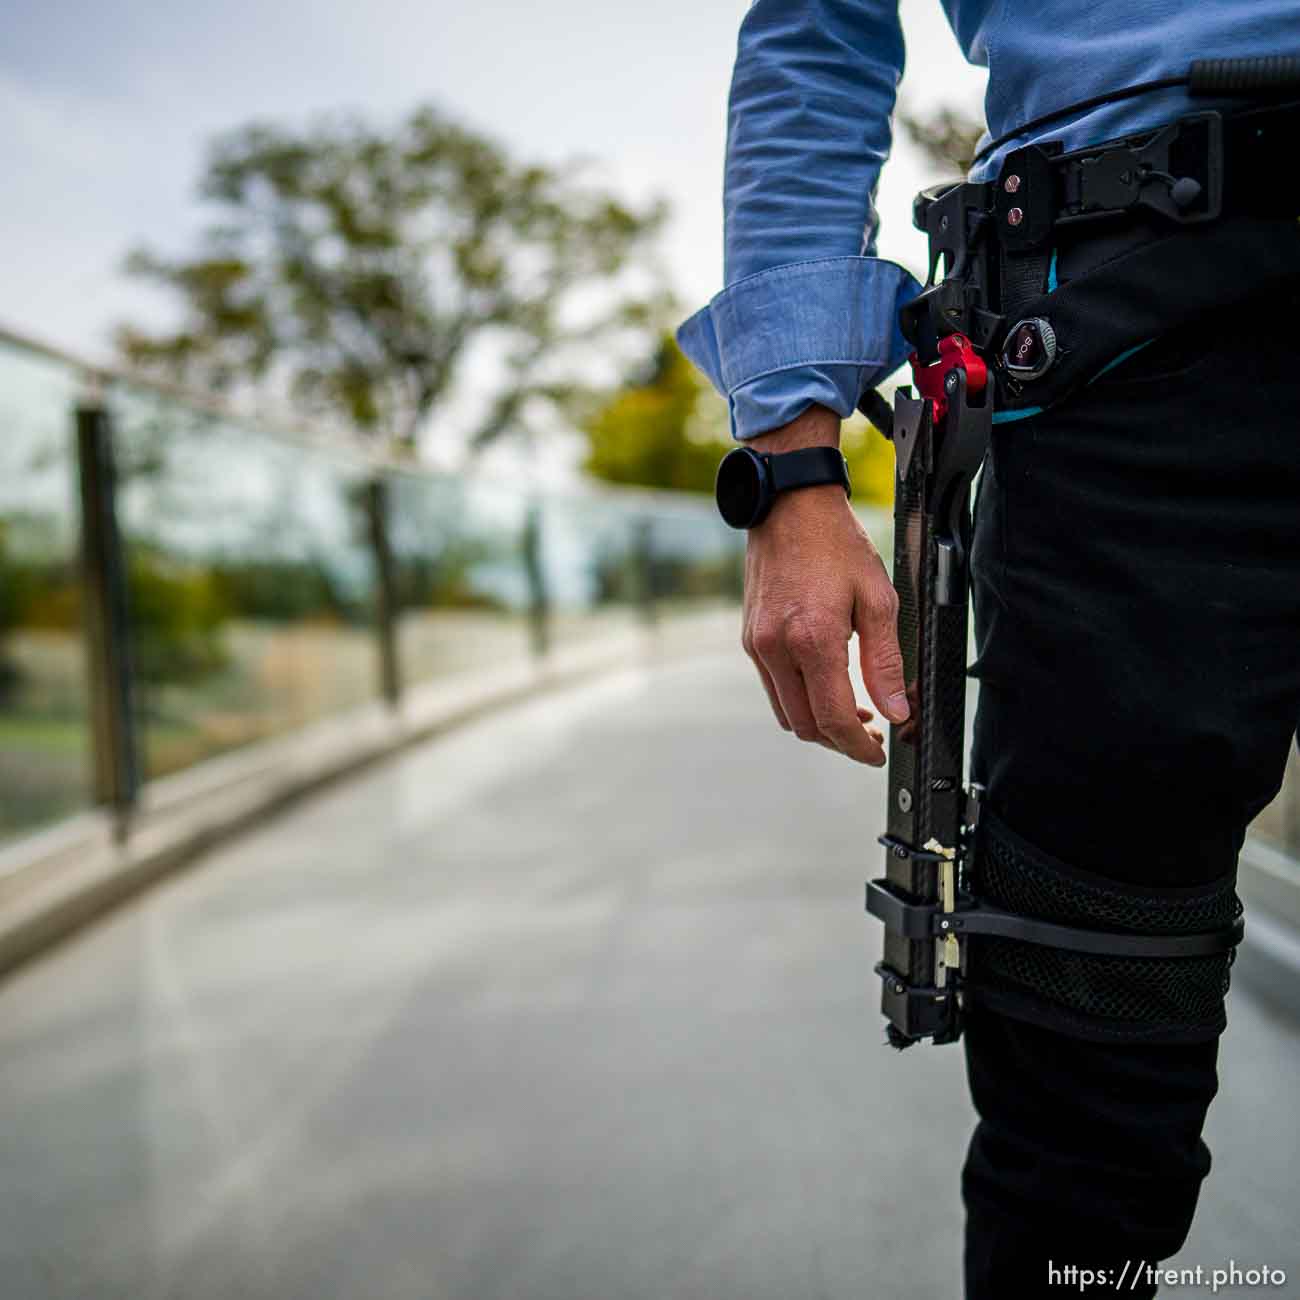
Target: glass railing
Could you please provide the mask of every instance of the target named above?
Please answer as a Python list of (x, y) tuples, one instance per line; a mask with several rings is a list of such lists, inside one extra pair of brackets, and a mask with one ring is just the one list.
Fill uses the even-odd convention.
[[(581, 485), (565, 490), (433, 472), (308, 432), (277, 430), (128, 377), (99, 374), (77, 362), (0, 333), (0, 818), (1, 839), (100, 802), (132, 802), (141, 783), (180, 771), (213, 756), (460, 674), (492, 671), (739, 597), (741, 544), (704, 498)], [(86, 411), (99, 412), (101, 439), (86, 441)], [(82, 508), (100, 521), (83, 547)]]
[(75, 372), (54, 360), (0, 345), (0, 838), (89, 806), (92, 801), (86, 673), (83, 650), (78, 553), (78, 479), (71, 419), (81, 380)]
[(361, 704), (374, 695), (373, 563), (363, 519), (363, 494), (368, 475), (360, 460), (293, 445), (239, 424), (202, 416), (155, 394), (118, 383), (106, 389), (117, 471), (116, 507), (125, 555), (134, 712), (146, 779), (162, 776), (215, 754)]
[[(0, 332), (0, 841), (98, 803), (132, 799), (138, 783), (173, 773), (216, 755), (456, 674), (489, 671), (741, 596), (743, 544), (702, 497), (590, 485), (541, 492), (525, 484), (435, 473), (304, 432), (286, 433), (129, 379), (97, 375), (80, 363)], [(1285, 787), (1253, 827), (1255, 834), (1292, 856), (1300, 856), (1300, 762), (1293, 753)], [(82, 547), (82, 510), (108, 511), (116, 522), (118, 574), (100, 546)], [(77, 410), (103, 413), (109, 467), (87, 463), (87, 442), (77, 434)], [(882, 553), (889, 555), (888, 516), (873, 510), (869, 524)], [(120, 618), (110, 618), (114, 581), (121, 589)]]
[(407, 683), (421, 684), (453, 673), (525, 660), (530, 651), (528, 574), (523, 559), (529, 504), (523, 493), (500, 484), (464, 478), (438, 477), (412, 472), (397, 472), (388, 479), (388, 515), (397, 591), (396, 637), (397, 657)]

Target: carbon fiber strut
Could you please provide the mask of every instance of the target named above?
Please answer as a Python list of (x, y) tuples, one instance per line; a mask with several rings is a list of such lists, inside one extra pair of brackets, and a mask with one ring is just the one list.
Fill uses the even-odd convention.
[[(995, 282), (992, 241), (986, 239), (978, 212), (989, 207), (989, 187), (966, 185), (924, 192), (914, 207), (915, 224), (930, 234), (930, 285), (903, 311), (901, 325), (916, 349), (910, 358), (918, 393), (898, 388), (891, 420), (875, 395), (867, 410), (895, 443), (894, 582), (899, 599), (898, 632), (911, 713), (908, 722), (891, 730), (884, 878), (868, 884), (868, 910), (885, 922), (883, 960), (875, 967), (882, 980), (882, 1006), (891, 1043), (901, 1047), (926, 1036), (945, 1043), (960, 1036), (960, 984), (964, 955), (961, 942), (942, 918), (955, 919), (967, 852), (967, 824), (978, 800), (968, 800), (963, 781), (969, 576), (970, 485), (988, 447), (993, 397), (985, 365), (966, 327), (987, 347), (1000, 325), (982, 287)], [(941, 265), (947, 274), (935, 283)]]
[(911, 711), (908, 722), (891, 731), (884, 876), (867, 884), (867, 910), (885, 925), (882, 961), (877, 964), (889, 1042), (901, 1048), (926, 1037), (943, 1044), (960, 1038), (963, 988), (979, 975), (968, 948), (982, 936), (1107, 957), (1175, 959), (1225, 953), (1241, 940), (1241, 917), (1216, 930), (1173, 934), (1132, 933), (1059, 924), (1002, 910), (974, 896), (981, 790), (964, 782), (971, 486), (990, 441), (995, 387), (986, 356), (995, 355), (1008, 330), (998, 308), (1001, 252), (991, 235), (995, 186), (965, 183), (926, 191), (916, 201), (914, 220), (930, 237), (931, 265), (928, 287), (901, 311), (902, 332), (915, 347), (911, 362), (916, 389), (898, 388), (892, 415), (879, 396), (871, 393), (862, 406), (896, 445), (893, 581), (899, 597), (898, 632)]
[(963, 952), (955, 935), (888, 910), (889, 905), (913, 906), (955, 917), (966, 845), (967, 799), (963, 782), (968, 604), (969, 488), (988, 442), (991, 408), (982, 369), (962, 340), (945, 375), (941, 419), (934, 419), (935, 400), (897, 392), (893, 423), (898, 468), (895, 508), (894, 582), (899, 596), (898, 630), (911, 711), (909, 722), (891, 730), (885, 879), (870, 886), (869, 907), (886, 922), (883, 962), (877, 968), (883, 979), (883, 1008), (895, 1044), (931, 1035), (938, 1042), (955, 1040), (960, 1030), (957, 999)]

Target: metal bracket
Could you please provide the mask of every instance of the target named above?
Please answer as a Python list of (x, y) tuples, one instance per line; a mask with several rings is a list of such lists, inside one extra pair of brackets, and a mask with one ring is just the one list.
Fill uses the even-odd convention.
[(913, 985), (882, 961), (872, 968), (882, 979), (882, 1010), (900, 1046), (924, 1037), (932, 1037), (936, 1045), (956, 1041), (960, 1036), (960, 994), (955, 987), (942, 988)]
[(900, 482), (905, 481), (911, 470), (911, 464), (918, 445), (925, 444), (927, 449), (923, 454), (922, 466), (928, 468), (931, 421), (931, 404), (927, 399), (911, 397), (910, 389), (900, 388), (895, 392), (895, 408), (891, 431), (896, 453), (896, 473)]
[[(1223, 122), (1220, 113), (1208, 112), (1188, 116), (1163, 127), (1143, 144), (1127, 144), (1109, 148), (1090, 157), (1081, 150), (1064, 174), (1064, 206), (1056, 221), (1059, 226), (1140, 208), (1150, 210), (1183, 226), (1215, 220), (1221, 213), (1223, 182)], [(1183, 155), (1193, 151), (1175, 149), (1181, 142), (1199, 135), (1194, 154), (1204, 160), (1201, 174), (1188, 176)]]
[[(990, 348), (1005, 324), (1001, 316), (989, 310), (981, 289), (989, 233), (992, 227), (991, 186), (986, 183), (951, 182), (922, 191), (913, 204), (913, 224), (928, 235), (930, 261), (925, 290), (900, 309), (899, 321), (904, 337), (915, 346), (922, 362), (927, 365), (937, 360), (939, 341), (954, 332), (966, 335), (977, 348)], [(941, 265), (945, 271), (942, 279), (936, 282)]]

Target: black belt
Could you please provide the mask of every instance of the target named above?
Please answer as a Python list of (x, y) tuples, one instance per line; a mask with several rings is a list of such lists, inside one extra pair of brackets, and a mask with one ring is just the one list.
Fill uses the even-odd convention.
[(1006, 155), (998, 180), (990, 185), (992, 231), (1003, 253), (1000, 269), (1002, 310), (1013, 314), (1043, 290), (1051, 256), (1056, 246), (1130, 230), (1119, 239), (1133, 247), (1180, 228), (1190, 228), (1233, 217), (1286, 218), (1300, 217), (1300, 174), (1291, 163), (1300, 126), (1300, 102), (1254, 109), (1226, 116), (1216, 111), (1194, 113), (1154, 130), (1065, 153), (1058, 142), (1025, 146)]
[[(1228, 114), (1199, 112), (1146, 132), (1065, 153), (1058, 141), (1025, 146), (1007, 154), (997, 180), (935, 187), (916, 198), (913, 220), (931, 236), (930, 287), (900, 311), (901, 327), (926, 367), (937, 361), (939, 339), (958, 332), (992, 361), (998, 410), (1038, 409), (1054, 404), (1085, 384), (1128, 347), (1159, 335), (1181, 321), (1267, 292), (1300, 272), (1300, 172), (1289, 164), (1300, 125), (1300, 101)], [(1015, 346), (1025, 321), (1035, 327), (1043, 364), (1027, 376), (999, 355), (1006, 345)], [(1062, 269), (1074, 263), (1068, 278), (1054, 274), (1058, 250)], [(946, 274), (935, 283), (941, 260)]]
[(1007, 154), (991, 196), (998, 241), (1010, 255), (1046, 247), (1063, 228), (1150, 212), (1183, 227), (1231, 216), (1300, 217), (1300, 175), (1293, 162), (1300, 121), (1300, 102), (1259, 108), (1226, 116), (1216, 111), (1194, 113), (1152, 131), (1064, 153), (1057, 142), (1025, 146)]

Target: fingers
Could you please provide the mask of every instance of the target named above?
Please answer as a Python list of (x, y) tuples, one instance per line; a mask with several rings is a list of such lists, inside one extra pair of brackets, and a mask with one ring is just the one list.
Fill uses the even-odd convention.
[(896, 727), (896, 733), (899, 739), (910, 746), (918, 743), (919, 688), (917, 681), (908, 684), (907, 696), (910, 712), (908, 720)]
[(775, 685), (770, 674), (760, 659), (751, 653), (751, 656), (777, 721), (784, 730), (791, 731), (791, 725), (785, 712), (781, 705)]
[(873, 736), (859, 715), (848, 673), (847, 651), (842, 643), (838, 654), (823, 653), (803, 672), (809, 701), (819, 731), (843, 754), (867, 765), (880, 766), (885, 762), (883, 739), (878, 732)]
[(855, 597), (853, 620), (858, 635), (863, 681), (869, 695), (883, 716), (892, 723), (899, 724), (907, 720), (911, 712), (909, 703), (897, 633), (898, 596), (881, 567)]
[[(757, 636), (751, 626), (747, 624), (742, 637), (743, 648), (755, 666), (777, 722), (786, 731), (794, 730), (789, 715), (782, 703), (778, 689), (772, 673), (764, 657), (776, 659), (781, 649), (775, 637)], [(762, 651), (758, 646), (762, 641)]]
[(858, 719), (863, 723), (868, 735), (872, 737), (883, 749), (884, 743), (884, 734), (877, 728), (866, 726), (873, 720), (875, 715), (871, 711), (864, 708), (857, 708)]
[(761, 668), (768, 676), (777, 697), (779, 707), (789, 723), (789, 728), (802, 740), (814, 742), (821, 737), (812, 713), (803, 680), (783, 636), (758, 631), (754, 639), (754, 653)]
[(846, 628), (815, 624), (804, 618), (777, 629), (760, 627), (745, 635), (745, 648), (755, 663), (779, 721), (801, 739), (819, 744), (863, 763), (880, 767), (885, 761), (883, 735), (876, 729), (865, 726), (874, 716), (856, 705), (848, 672)]

